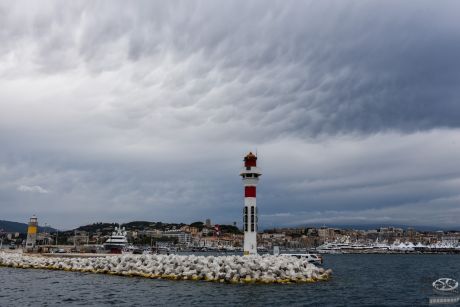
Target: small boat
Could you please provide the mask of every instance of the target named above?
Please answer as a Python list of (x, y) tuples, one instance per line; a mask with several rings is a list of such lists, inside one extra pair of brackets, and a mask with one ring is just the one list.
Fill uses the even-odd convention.
[(278, 256), (286, 256), (295, 257), (299, 259), (302, 259), (309, 263), (317, 264), (321, 264), (323, 263), (323, 259), (321, 255), (320, 254), (306, 253), (286, 253), (280, 254), (280, 251), (279, 246), (274, 246), (273, 249), (273, 255)]
[(294, 253), (290, 254), (280, 254), (283, 255), (295, 257), (299, 259), (302, 259), (309, 263), (317, 264), (321, 264), (323, 263), (323, 259), (321, 255), (319, 254), (303, 253), (305, 254), (297, 253)]

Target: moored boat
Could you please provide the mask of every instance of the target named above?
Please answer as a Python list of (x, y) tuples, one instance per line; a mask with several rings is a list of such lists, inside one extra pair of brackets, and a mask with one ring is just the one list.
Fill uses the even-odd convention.
[(119, 227), (115, 227), (115, 231), (112, 234), (106, 241), (103, 245), (105, 250), (111, 251), (109, 252), (111, 253), (120, 254), (124, 248), (128, 245), (127, 236), (127, 231), (126, 233), (124, 226), (123, 228)]
[(309, 263), (317, 264), (321, 264), (323, 263), (323, 259), (321, 255), (320, 254), (304, 253), (294, 253), (290, 254), (280, 254), (284, 256), (289, 256), (296, 257), (296, 258), (304, 260)]

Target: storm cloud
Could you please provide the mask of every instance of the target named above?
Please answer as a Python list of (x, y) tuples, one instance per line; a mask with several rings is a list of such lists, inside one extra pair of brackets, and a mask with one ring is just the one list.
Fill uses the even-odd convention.
[(157, 1), (76, 1), (71, 3), (19, 1), (0, 5), (0, 195), (1, 219), (21, 221), (36, 213), (41, 221), (63, 228), (99, 221), (156, 220), (186, 222), (210, 218), (217, 223), (241, 222), (242, 194), (238, 174), (244, 153), (257, 150), (263, 172), (258, 197), (262, 227), (288, 225), (386, 223), (456, 227), (460, 218), (460, 162), (460, 105), (458, 100), (460, 39), (459, 5), (456, 1), (437, 3), (422, 1), (414, 5), (409, 2), (308, 1), (287, 3), (283, 1)]

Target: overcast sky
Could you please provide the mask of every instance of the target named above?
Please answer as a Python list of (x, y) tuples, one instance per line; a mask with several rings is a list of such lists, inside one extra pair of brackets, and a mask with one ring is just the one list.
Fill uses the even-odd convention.
[(258, 187), (259, 220), (262, 227), (307, 225), (376, 224), (432, 225), (447, 228), (460, 228), (460, 26), (459, 1), (209, 1), (13, 1), (0, 4), (0, 219), (24, 222), (35, 213), (41, 222), (64, 229), (99, 221), (129, 221), (136, 220), (188, 222), (209, 218), (216, 223), (242, 223), (243, 189), (239, 173), (245, 153), (257, 150), (263, 174)]

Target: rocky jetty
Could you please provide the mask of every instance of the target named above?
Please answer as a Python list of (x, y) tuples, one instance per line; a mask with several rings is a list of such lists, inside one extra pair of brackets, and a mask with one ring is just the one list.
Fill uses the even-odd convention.
[(0, 252), (0, 266), (23, 268), (47, 269), (71, 271), (101, 273), (128, 276), (139, 276), (149, 278), (184, 280), (200, 280), (233, 283), (292, 283), (321, 281), (329, 279), (332, 271), (321, 268), (291, 256), (274, 256), (270, 255), (254, 256), (200, 256), (190, 255), (186, 256), (180, 255), (125, 255), (101, 257), (79, 258), (44, 257), (39, 255), (32, 255)]

